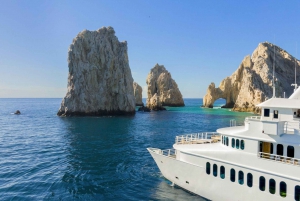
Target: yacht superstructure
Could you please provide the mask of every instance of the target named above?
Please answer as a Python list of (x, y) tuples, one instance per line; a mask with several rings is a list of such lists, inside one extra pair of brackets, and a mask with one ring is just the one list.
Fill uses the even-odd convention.
[(244, 126), (235, 126), (234, 122), (231, 122), (231, 127), (221, 128), (215, 132), (199, 133), (177, 136), (172, 149), (164, 150), (153, 148), (148, 149), (164, 177), (173, 183), (191, 192), (210, 200), (224, 201), (229, 200), (258, 201), (275, 200), (300, 201), (300, 87), (288, 99), (284, 98), (272, 98), (258, 105), (261, 109), (261, 116), (254, 116), (245, 118)]

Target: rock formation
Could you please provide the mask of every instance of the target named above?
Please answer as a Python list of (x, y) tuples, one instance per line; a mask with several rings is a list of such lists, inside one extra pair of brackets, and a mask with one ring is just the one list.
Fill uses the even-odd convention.
[(156, 110), (161, 108), (164, 106), (184, 106), (184, 102), (181, 94), (176, 83), (172, 78), (170, 73), (167, 71), (163, 65), (156, 64), (151, 70), (149, 74), (148, 75), (146, 82), (148, 86), (148, 88), (147, 107), (151, 109), (152, 110)]
[(79, 33), (73, 41), (69, 48), (68, 57), (68, 65), (69, 69), (68, 82), (68, 88), (66, 96), (62, 100), (61, 106), (57, 114), (60, 116), (85, 115), (103, 115), (126, 114), (135, 114), (135, 101), (133, 91), (133, 80), (129, 65), (127, 49), (127, 42), (119, 42), (112, 27), (103, 27), (96, 31), (91, 31), (85, 30)]
[[(294, 83), (295, 71), (294, 73), (295, 65), (295, 58), (279, 47), (268, 42), (260, 43), (251, 56), (246, 56), (236, 71), (231, 76), (224, 79), (220, 84), (218, 88), (216, 88), (214, 83), (211, 83), (208, 88), (206, 94), (203, 99), (203, 107), (213, 107), (214, 101), (220, 98), (226, 99), (226, 103), (225, 107), (231, 108), (235, 111), (255, 112), (259, 112), (259, 108), (255, 107), (258, 104), (273, 96), (272, 83), (272, 75), (274, 60), (274, 47), (275, 49), (275, 75), (276, 79), (275, 83), (276, 91), (276, 97), (283, 97), (285, 92), (286, 97), (290, 96), (293, 91), (292, 83)], [(299, 69), (300, 62), (296, 60), (297, 69)], [(298, 73), (297, 79), (298, 81), (300, 77)]]
[(135, 82), (133, 82), (133, 87), (135, 99), (135, 102), (136, 106), (144, 106), (144, 103), (142, 101), (142, 87)]

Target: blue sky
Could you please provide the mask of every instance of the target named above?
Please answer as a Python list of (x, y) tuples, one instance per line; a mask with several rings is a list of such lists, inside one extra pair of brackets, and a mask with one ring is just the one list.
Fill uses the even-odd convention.
[[(226, 77), (231, 75), (238, 67), (244, 57), (252, 53), (260, 42), (268, 41), (274, 43), (295, 56), (296, 52), (296, 44), (298, 44), (298, 60), (300, 53), (300, 1), (231, 1), (171, 0), (156, 0), (74, 1), (42, 1), (38, 0), (22, 1), (16, 1), (0, 0), (0, 98), (9, 97), (54, 97), (63, 98), (66, 92), (68, 71), (67, 60), (68, 49), (74, 37), (83, 29), (96, 30), (104, 26), (111, 26), (115, 29), (116, 35), (120, 41), (126, 40), (128, 44), (129, 62), (134, 80), (146, 89), (146, 77), (150, 70), (156, 63), (163, 64), (172, 75), (185, 98), (192, 98), (203, 97), (209, 84), (214, 81), (217, 85)], [(147, 98), (145, 89), (142, 97)]]

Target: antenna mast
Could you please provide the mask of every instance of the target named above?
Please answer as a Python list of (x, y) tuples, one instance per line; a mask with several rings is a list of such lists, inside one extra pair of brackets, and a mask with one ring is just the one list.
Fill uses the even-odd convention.
[(296, 80), (296, 63), (297, 49), (297, 42), (296, 45), (296, 56), (294, 57), (295, 61), (295, 83), (291, 85), (295, 87), (294, 89), (294, 93), (298, 87)]
[(274, 74), (275, 76), (275, 43), (274, 45), (274, 55), (273, 70), (273, 79), (272, 83), (273, 87), (273, 97), (271, 98), (275, 98), (275, 79), (274, 81), (275, 77)]

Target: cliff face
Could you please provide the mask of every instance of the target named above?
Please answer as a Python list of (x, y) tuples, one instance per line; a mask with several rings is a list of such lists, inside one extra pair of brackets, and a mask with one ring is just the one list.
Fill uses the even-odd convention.
[[(275, 84), (276, 88), (276, 97), (283, 97), (285, 91), (286, 98), (293, 93), (293, 87), (290, 86), (294, 81), (295, 71), (294, 73), (295, 65), (295, 58), (279, 47), (267, 42), (260, 43), (251, 56), (246, 56), (236, 71), (231, 76), (223, 79), (218, 88), (215, 88), (215, 84), (211, 83), (208, 88), (206, 94), (203, 99), (203, 103), (204, 107), (213, 107), (214, 101), (220, 98), (226, 99), (226, 103), (225, 107), (233, 108), (234, 111), (257, 112), (260, 110), (254, 106), (272, 97), (273, 93), (272, 86), (272, 75), (274, 60), (274, 46), (275, 48), (275, 74), (276, 80)], [(300, 62), (297, 59), (296, 63), (298, 70), (299, 68)], [(300, 75), (296, 77), (299, 81)]]
[(176, 83), (172, 78), (170, 73), (166, 70), (164, 66), (156, 64), (151, 70), (149, 74), (148, 75), (146, 82), (148, 86), (148, 88), (147, 107), (154, 110), (162, 106), (184, 106), (184, 102), (181, 94)]
[(142, 101), (142, 87), (135, 82), (133, 82), (133, 87), (135, 99), (136, 106), (143, 106), (144, 104)]
[(85, 30), (79, 33), (73, 41), (69, 48), (68, 57), (68, 65), (69, 69), (68, 82), (68, 90), (66, 95), (63, 99), (59, 110), (57, 114), (61, 116), (82, 115), (97, 115), (120, 114), (131, 114), (135, 113), (135, 100), (133, 92), (133, 80), (129, 64), (127, 50), (127, 42), (119, 42), (112, 27), (104, 27), (96, 31), (91, 31)]

